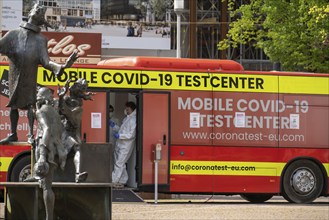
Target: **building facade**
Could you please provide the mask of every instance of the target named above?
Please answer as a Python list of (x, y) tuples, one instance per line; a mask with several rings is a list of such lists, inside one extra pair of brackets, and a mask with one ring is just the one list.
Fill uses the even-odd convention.
[(55, 23), (60, 24), (64, 26), (73, 26), (84, 25), (88, 22), (96, 22), (100, 20), (100, 0), (43, 0), (38, 3), (47, 7), (46, 18), (48, 22), (53, 24)]

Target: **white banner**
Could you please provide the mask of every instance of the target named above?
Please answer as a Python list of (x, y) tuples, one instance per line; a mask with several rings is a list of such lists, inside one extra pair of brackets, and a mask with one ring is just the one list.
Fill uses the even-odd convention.
[(0, 0), (2, 1), (1, 16), (1, 30), (9, 30), (18, 28), (18, 27), (22, 20), (22, 11), (23, 5), (22, 1), (12, 0)]
[(138, 37), (124, 37), (106, 36), (102, 36), (102, 48), (121, 49), (150, 49), (155, 50), (153, 49), (164, 50), (170, 50), (170, 38), (158, 38), (144, 37), (146, 38)]

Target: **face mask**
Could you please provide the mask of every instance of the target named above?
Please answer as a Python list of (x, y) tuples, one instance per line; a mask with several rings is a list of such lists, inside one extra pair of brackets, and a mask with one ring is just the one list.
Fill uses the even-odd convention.
[(110, 118), (112, 118), (114, 114), (113, 112), (110, 112), (109, 115)]
[(124, 113), (125, 115), (129, 115), (128, 114), (126, 110), (125, 108)]

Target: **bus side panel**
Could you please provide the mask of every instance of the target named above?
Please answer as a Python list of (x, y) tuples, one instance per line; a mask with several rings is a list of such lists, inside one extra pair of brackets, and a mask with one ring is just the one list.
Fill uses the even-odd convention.
[(1, 145), (0, 156), (0, 181), (2, 182), (6, 182), (7, 180), (7, 175), (9, 167), (12, 161), (16, 155), (24, 151), (29, 151), (31, 150), (31, 146), (30, 145), (22, 144), (20, 145)]
[(210, 161), (213, 156), (212, 146), (171, 146), (170, 151), (170, 160), (171, 158), (170, 167), (170, 192), (213, 192), (213, 171), (209, 170), (202, 172), (195, 172), (198, 170), (192, 170), (192, 166), (201, 165), (196, 162), (198, 161), (202, 163), (202, 161)]
[(171, 181), (170, 186), (172, 191), (185, 191), (185, 182), (189, 182), (189, 191), (192, 192), (194, 191), (199, 192), (200, 189), (198, 184), (202, 185), (202, 192), (224, 192), (228, 193), (233, 192), (268, 192), (275, 193), (279, 191), (280, 182), (277, 173), (281, 168), (282, 164), (272, 162), (277, 159), (277, 148), (259, 148), (253, 147), (249, 148), (243, 147), (218, 147), (196, 146), (171, 146)]
[[(9, 133), (10, 135), (11, 131), (11, 126), (9, 114), (10, 114), (10, 108), (6, 107), (8, 103), (8, 98), (3, 96), (0, 93), (0, 139), (6, 138)], [(17, 131), (19, 141), (27, 141), (27, 137), (26, 136), (28, 132), (29, 126), (28, 127), (27, 111), (23, 110), (19, 110), (19, 115), (20, 117), (18, 122)], [(36, 131), (36, 126), (34, 126), (34, 130)]]
[[(9, 80), (8, 82), (9, 67), (7, 63), (3, 63), (1, 64), (0, 65), (0, 139), (7, 137), (7, 135), (11, 133), (11, 124), (9, 115), (10, 113), (10, 108), (5, 106), (7, 105), (9, 101), (8, 96), (9, 98)], [(25, 110), (19, 110), (19, 119), (18, 123), (17, 128), (18, 141), (23, 142), (27, 141), (27, 137), (26, 136), (28, 132), (29, 128), (27, 115), (27, 111)], [(35, 121), (34, 128), (34, 133), (36, 133), (37, 128), (37, 124)]]
[(278, 101), (278, 94), (274, 93), (250, 93), (228, 92), (215, 92), (217, 93), (194, 91), (177, 91), (172, 92), (171, 111), (172, 117), (171, 121), (172, 135), (171, 143), (179, 145), (204, 145), (241, 146), (278, 147), (278, 140), (275, 139), (281, 126), (287, 126), (287, 121), (280, 120), (287, 120), (279, 117), (278, 108), (284, 104)]
[[(233, 192), (238, 193), (271, 193), (275, 194), (280, 192), (280, 177), (276, 176), (219, 176), (215, 176), (214, 178), (217, 183), (221, 182), (225, 183), (223, 187), (219, 184), (218, 184), (214, 186), (214, 192), (224, 192), (229, 193)], [(274, 169), (272, 169), (273, 171), (274, 173)]]
[(285, 166), (288, 162), (298, 157), (306, 157), (313, 158), (321, 162), (326, 169), (328, 176), (329, 157), (327, 149), (315, 149), (311, 151), (308, 149), (278, 148), (242, 147), (223, 147), (219, 146), (212, 148), (208, 146), (172, 146), (170, 154), (171, 159), (170, 170), (170, 188), (171, 192), (196, 192), (239, 193), (280, 193), (280, 177)]
[(223, 110), (221, 111), (214, 111), (214, 115), (215, 119), (219, 118), (214, 124), (214, 130), (212, 134), (207, 135), (214, 140), (214, 145), (227, 146), (243, 146), (250, 147), (248, 146), (271, 147), (278, 147), (278, 141), (274, 141), (268, 137), (272, 135), (277, 135), (280, 124), (281, 124), (277, 109), (281, 105), (278, 101), (278, 94), (274, 93), (258, 93), (218, 92), (213, 95), (215, 100), (222, 100)]
[(208, 117), (212, 115), (213, 113), (212, 109), (208, 109), (204, 105), (204, 100), (208, 100), (212, 98), (213, 92), (209, 92), (181, 91), (172, 91), (171, 94), (171, 144), (186, 145), (186, 144), (193, 145), (212, 145), (212, 139), (202, 135), (204, 135), (212, 133), (213, 129), (211, 124), (213, 119), (210, 118), (208, 124)]
[[(191, 193), (219, 193), (217, 194), (226, 193), (228, 194), (233, 193), (271, 193), (275, 194), (280, 192), (280, 177), (271, 177), (257, 176), (253, 177), (245, 176), (209, 176), (197, 175), (199, 176), (191, 175), (171, 175), (170, 192), (175, 193), (180, 193), (184, 192)], [(208, 184), (214, 182), (219, 183), (216, 185)], [(218, 184), (221, 182), (226, 184)], [(270, 183), (271, 180), (274, 183)]]
[(213, 182), (213, 176), (203, 175), (176, 175), (172, 174), (171, 176), (170, 174), (170, 192), (173, 193), (212, 193), (213, 191), (213, 187), (211, 183)]
[(280, 112), (280, 117), (285, 118), (290, 121), (289, 128), (279, 130), (279, 134), (276, 138), (276, 140), (280, 140), (279, 145), (281, 147), (316, 148), (325, 148), (329, 150), (329, 100), (328, 95), (308, 95), (284, 94), (282, 98), (285, 104), (285, 111)]

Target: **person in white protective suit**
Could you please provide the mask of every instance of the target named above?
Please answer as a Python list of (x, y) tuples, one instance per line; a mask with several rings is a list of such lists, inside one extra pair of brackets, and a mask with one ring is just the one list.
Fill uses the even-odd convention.
[[(116, 142), (116, 138), (114, 138), (114, 134), (115, 130), (114, 129), (116, 128), (112, 127), (111, 128), (111, 124), (115, 123), (115, 125), (119, 125), (119, 119), (114, 116), (114, 107), (111, 105), (109, 105), (109, 127), (110, 125), (109, 132), (110, 142), (112, 145), (114, 149)], [(118, 131), (117, 129), (116, 132)]]
[(110, 127), (112, 127), (114, 131), (114, 136), (117, 140), (116, 139), (116, 144), (114, 150), (114, 168), (112, 174), (112, 182), (115, 187), (122, 187), (127, 184), (128, 178), (128, 174), (126, 168), (126, 164), (130, 157), (133, 151), (135, 145), (136, 129), (136, 106), (134, 102), (127, 102), (125, 105), (125, 113), (127, 116), (123, 119), (122, 124), (120, 127), (112, 121), (110, 123)]

